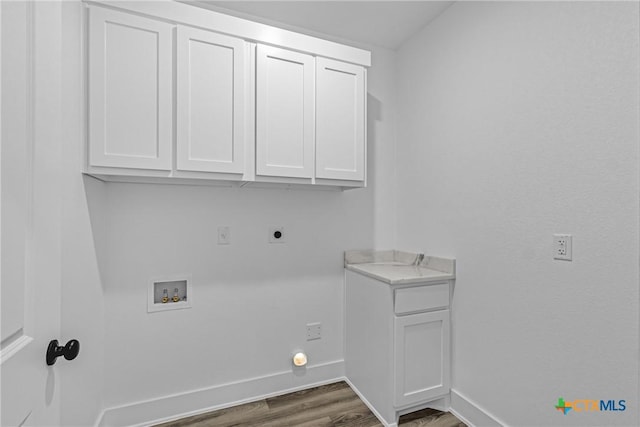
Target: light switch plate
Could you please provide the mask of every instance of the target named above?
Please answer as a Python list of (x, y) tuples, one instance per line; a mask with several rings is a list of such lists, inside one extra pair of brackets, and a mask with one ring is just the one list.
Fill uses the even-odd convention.
[(222, 226), (218, 227), (218, 244), (221, 245), (228, 245), (231, 243), (230, 228), (229, 226)]

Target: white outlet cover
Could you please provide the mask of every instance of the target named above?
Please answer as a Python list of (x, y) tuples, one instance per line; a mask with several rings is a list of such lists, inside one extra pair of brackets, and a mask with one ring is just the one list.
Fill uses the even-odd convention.
[(321, 323), (311, 323), (306, 325), (307, 331), (307, 341), (321, 339), (322, 334), (322, 330)]
[(559, 260), (572, 261), (572, 235), (568, 234), (553, 234), (553, 259)]
[(285, 236), (285, 231), (283, 226), (270, 226), (269, 229), (269, 233), (268, 237), (269, 239), (269, 243), (283, 243), (286, 241)]

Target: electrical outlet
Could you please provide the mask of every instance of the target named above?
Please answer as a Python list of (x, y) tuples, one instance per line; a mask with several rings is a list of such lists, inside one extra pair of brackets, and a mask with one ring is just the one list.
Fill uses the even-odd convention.
[(218, 244), (221, 245), (228, 245), (231, 243), (230, 228), (229, 226), (222, 226), (218, 227)]
[(553, 241), (554, 259), (572, 261), (572, 235), (568, 234), (553, 234)]
[(269, 227), (269, 243), (283, 243), (285, 242), (285, 238), (284, 227), (280, 226), (273, 226)]
[(307, 331), (307, 341), (321, 339), (322, 331), (321, 323), (311, 323), (306, 325)]

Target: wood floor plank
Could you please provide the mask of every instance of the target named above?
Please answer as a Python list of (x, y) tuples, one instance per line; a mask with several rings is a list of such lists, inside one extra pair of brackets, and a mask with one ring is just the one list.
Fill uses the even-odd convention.
[(329, 417), (322, 417), (324, 418), (314, 420), (304, 423), (298, 425), (297, 427), (333, 427), (333, 423)]
[[(321, 396), (315, 399), (313, 404), (306, 401), (292, 407), (283, 407), (278, 410), (261, 417), (255, 425), (267, 427), (294, 426), (327, 416), (329, 417), (343, 413), (347, 413), (363, 405), (362, 401), (355, 394), (345, 393), (352, 390), (338, 390), (326, 396)], [(345, 395), (341, 398), (339, 395)]]
[(407, 414), (400, 417), (400, 421), (408, 422), (416, 420), (425, 419), (431, 420), (436, 418), (438, 415), (444, 412), (429, 408), (424, 409)]
[(318, 397), (323, 397), (325, 396), (341, 390), (352, 393), (352, 391), (346, 382), (342, 381), (333, 383), (312, 388), (298, 391), (266, 399), (267, 404), (271, 410), (286, 406), (290, 406), (299, 402), (312, 400)]
[(206, 413), (193, 416), (157, 425), (154, 427), (227, 427), (241, 423), (249, 419), (268, 413), (269, 409), (264, 399), (261, 400)]
[(331, 416), (340, 405), (346, 402), (361, 402), (355, 393), (349, 388), (341, 388), (330, 392), (309, 394), (302, 398), (285, 397), (280, 401), (268, 401), (269, 409), (269, 417), (285, 415), (292, 412), (310, 410), (321, 410), (326, 411), (326, 415)]
[[(370, 410), (345, 382), (340, 382), (321, 386), (211, 412), (157, 425), (156, 427), (378, 427), (382, 425)], [(399, 423), (400, 427), (467, 427), (452, 414), (431, 409), (427, 409), (401, 416)]]
[(382, 425), (375, 415), (363, 404), (364, 408), (358, 408), (348, 413), (335, 417), (331, 418), (333, 427), (379, 427)]
[[(468, 427), (459, 420), (451, 413), (434, 410), (429, 411), (434, 411), (422, 417), (415, 414), (406, 414), (412, 416), (403, 419), (403, 415), (397, 425), (405, 427)], [(419, 413), (424, 411), (418, 411)]]

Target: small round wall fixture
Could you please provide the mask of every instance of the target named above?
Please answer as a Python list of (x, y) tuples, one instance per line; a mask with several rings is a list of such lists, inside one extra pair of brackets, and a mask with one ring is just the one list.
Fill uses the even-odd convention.
[(294, 365), (298, 367), (302, 367), (306, 365), (307, 363), (307, 357), (305, 353), (302, 352), (298, 352), (293, 356), (292, 360)]

